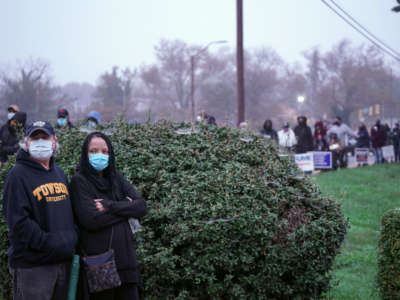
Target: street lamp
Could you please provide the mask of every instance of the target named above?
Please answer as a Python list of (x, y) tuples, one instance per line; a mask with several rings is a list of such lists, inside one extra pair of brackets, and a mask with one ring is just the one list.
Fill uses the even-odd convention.
[(297, 102), (302, 103), (305, 101), (305, 97), (303, 96), (298, 96), (297, 98)]
[(303, 110), (303, 106), (302, 108), (304, 101), (305, 103), (305, 97), (301, 95), (300, 94), (297, 98), (298, 105), (297, 106), (298, 113), (301, 114)]
[(213, 41), (209, 43), (204, 47), (198, 51), (194, 54), (190, 56), (191, 72), (191, 89), (190, 93), (191, 99), (191, 120), (192, 124), (194, 124), (195, 116), (195, 102), (194, 98), (195, 84), (195, 79), (194, 75), (195, 71), (195, 59), (201, 55), (204, 52), (212, 45), (214, 44), (218, 44), (227, 43), (227, 41), (225, 40), (222, 40), (218, 41)]

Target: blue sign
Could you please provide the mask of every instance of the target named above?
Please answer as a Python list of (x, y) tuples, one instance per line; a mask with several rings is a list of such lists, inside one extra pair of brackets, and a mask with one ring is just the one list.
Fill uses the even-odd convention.
[(328, 169), (332, 168), (332, 159), (331, 152), (323, 152), (315, 151), (317, 152), (313, 152), (313, 156), (314, 168), (317, 169)]

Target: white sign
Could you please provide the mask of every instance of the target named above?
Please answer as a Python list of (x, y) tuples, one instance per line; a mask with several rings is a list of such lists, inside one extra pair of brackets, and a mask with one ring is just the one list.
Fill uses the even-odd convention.
[(390, 162), (390, 161), (394, 161), (394, 149), (393, 145), (388, 145), (390, 146), (386, 146), (382, 147), (383, 158), (387, 161)]
[(369, 151), (369, 149), (367, 148), (355, 148), (355, 152), (356, 162), (359, 163), (368, 163)]
[(300, 154), (296, 154), (294, 155), (295, 159), (295, 162), (300, 169), (305, 172), (314, 170), (313, 153), (314, 152), (310, 152), (308, 153)]

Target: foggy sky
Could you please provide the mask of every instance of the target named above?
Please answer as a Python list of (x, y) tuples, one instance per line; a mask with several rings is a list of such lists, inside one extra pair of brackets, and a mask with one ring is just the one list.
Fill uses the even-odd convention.
[[(220, 40), (229, 40), (228, 45), (234, 49), (236, 41), (236, 0), (230, 0), (33, 0), (0, 0), (0, 65), (2, 69), (10, 68), (18, 61), (22, 62), (30, 57), (44, 59), (50, 63), (55, 82), (61, 84), (72, 81), (95, 83), (99, 75), (114, 65), (122, 67), (137, 67), (144, 63), (150, 63), (155, 60), (153, 49), (160, 39), (180, 39), (190, 44), (205, 45), (211, 41)], [(303, 51), (318, 45), (325, 52), (343, 38), (347, 38), (357, 44), (370, 43), (347, 25), (318, 0), (244, 0), (244, 42), (246, 48), (271, 47), (287, 62), (301, 61)], [(400, 52), (400, 15), (389, 11), (397, 3), (393, 0), (335, 0), (366, 27), (396, 50)], [(220, 45), (213, 45), (210, 50), (216, 51)]]

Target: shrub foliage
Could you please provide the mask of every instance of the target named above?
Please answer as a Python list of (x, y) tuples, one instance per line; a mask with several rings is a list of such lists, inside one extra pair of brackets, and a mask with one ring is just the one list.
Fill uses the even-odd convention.
[(377, 279), (382, 298), (386, 300), (400, 299), (400, 224), (400, 209), (393, 209), (386, 212), (382, 219), (380, 240), (379, 241), (378, 264), (378, 275)]
[[(297, 167), (285, 157), (279, 156), (275, 146), (259, 136), (242, 137), (247, 134), (235, 129), (199, 125), (194, 134), (178, 134), (177, 130), (188, 126), (166, 122), (142, 125), (133, 125), (117, 122), (103, 129), (109, 132), (115, 148), (117, 168), (146, 198), (152, 211), (142, 220), (143, 231), (136, 235), (138, 256), (141, 263), (145, 299), (310, 299), (317, 298), (330, 288), (330, 269), (346, 233), (347, 223), (337, 203), (321, 195), (319, 189), (306, 177), (299, 176)], [(81, 145), (86, 134), (75, 130), (58, 133), (61, 148), (56, 160), (70, 178), (78, 161)], [(1, 246), (3, 294), (9, 292), (9, 284), (6, 279), (5, 228), (1, 225)]]

